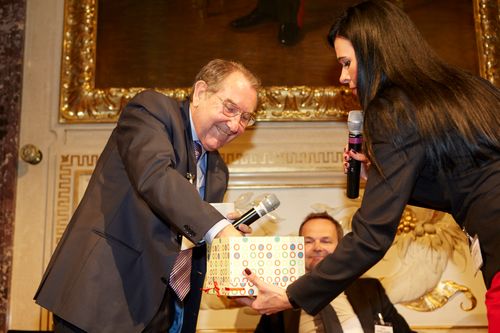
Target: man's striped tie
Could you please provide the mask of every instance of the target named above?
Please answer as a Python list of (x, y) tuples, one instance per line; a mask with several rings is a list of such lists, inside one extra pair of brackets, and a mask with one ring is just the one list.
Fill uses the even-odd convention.
[[(170, 276), (170, 285), (181, 301), (185, 298), (190, 289), (190, 281), (192, 253), (192, 248), (183, 250), (179, 253), (171, 273)], [(202, 154), (202, 147), (200, 141), (194, 141), (194, 147), (196, 162), (198, 162)]]

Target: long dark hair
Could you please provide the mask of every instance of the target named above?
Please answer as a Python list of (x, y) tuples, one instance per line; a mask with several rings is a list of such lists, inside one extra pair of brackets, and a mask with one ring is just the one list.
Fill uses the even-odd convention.
[(375, 0), (362, 2), (347, 9), (339, 18), (329, 31), (328, 40), (332, 46), (337, 36), (348, 39), (352, 44), (355, 51), (357, 63), (357, 90), (360, 103), (364, 110), (364, 133), (368, 157), (379, 167), (374, 158), (371, 143), (374, 130), (389, 130), (396, 145), (404, 139), (398, 129), (403, 120), (405, 126), (415, 129), (425, 144), (428, 160), (434, 165), (449, 171), (455, 167), (454, 155), (474, 162), (479, 159), (497, 158), (482, 154), (481, 147), (487, 147), (497, 155), (500, 149), (499, 138), (500, 121), (498, 116), (500, 107), (500, 90), (485, 80), (448, 65), (437, 56), (422, 36), (406, 13), (396, 5), (389, 2)]

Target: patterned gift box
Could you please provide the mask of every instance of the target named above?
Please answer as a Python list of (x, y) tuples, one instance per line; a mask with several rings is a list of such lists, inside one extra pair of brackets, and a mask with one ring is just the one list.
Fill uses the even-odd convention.
[(208, 251), (207, 272), (203, 290), (209, 294), (236, 296), (243, 296), (258, 295), (258, 290), (252, 283), (248, 282), (243, 273), (244, 269), (248, 268), (266, 282), (284, 288), (305, 273), (304, 252), (304, 239), (300, 236), (269, 236), (265, 237), (235, 237), (215, 239)]

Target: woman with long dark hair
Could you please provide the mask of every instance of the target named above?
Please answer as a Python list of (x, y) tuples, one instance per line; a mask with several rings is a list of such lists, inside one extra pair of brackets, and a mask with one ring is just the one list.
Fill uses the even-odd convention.
[(348, 85), (358, 97), (363, 110), (365, 149), (366, 155), (349, 153), (371, 163), (361, 206), (352, 219), (352, 233), (347, 234), (339, 244), (335, 252), (328, 256), (310, 273), (303, 276), (284, 290), (264, 284), (253, 273), (247, 277), (259, 287), (259, 295), (251, 307), (267, 315), (297, 305), (315, 315), (352, 282), (381, 259), (393, 242), (403, 210), (408, 203), (450, 213), (464, 231), (477, 245), (482, 258), (475, 261), (476, 268), (481, 269), (488, 292), (486, 296), (490, 332), (499, 332), (500, 324), (500, 91), (488, 81), (450, 66), (438, 58), (405, 13), (397, 6), (387, 1), (365, 1), (346, 10), (333, 26), (328, 37), (342, 67), (341, 82)]

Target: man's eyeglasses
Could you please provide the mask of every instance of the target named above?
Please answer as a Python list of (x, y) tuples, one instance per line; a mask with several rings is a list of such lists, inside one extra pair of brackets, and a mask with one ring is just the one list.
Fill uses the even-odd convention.
[(233, 117), (240, 116), (240, 118), (239, 123), (244, 127), (246, 127), (254, 125), (256, 120), (254, 113), (242, 111), (240, 108), (231, 102), (227, 100), (224, 100), (218, 96), (217, 97), (220, 101), (223, 107), (223, 114), (228, 117)]

